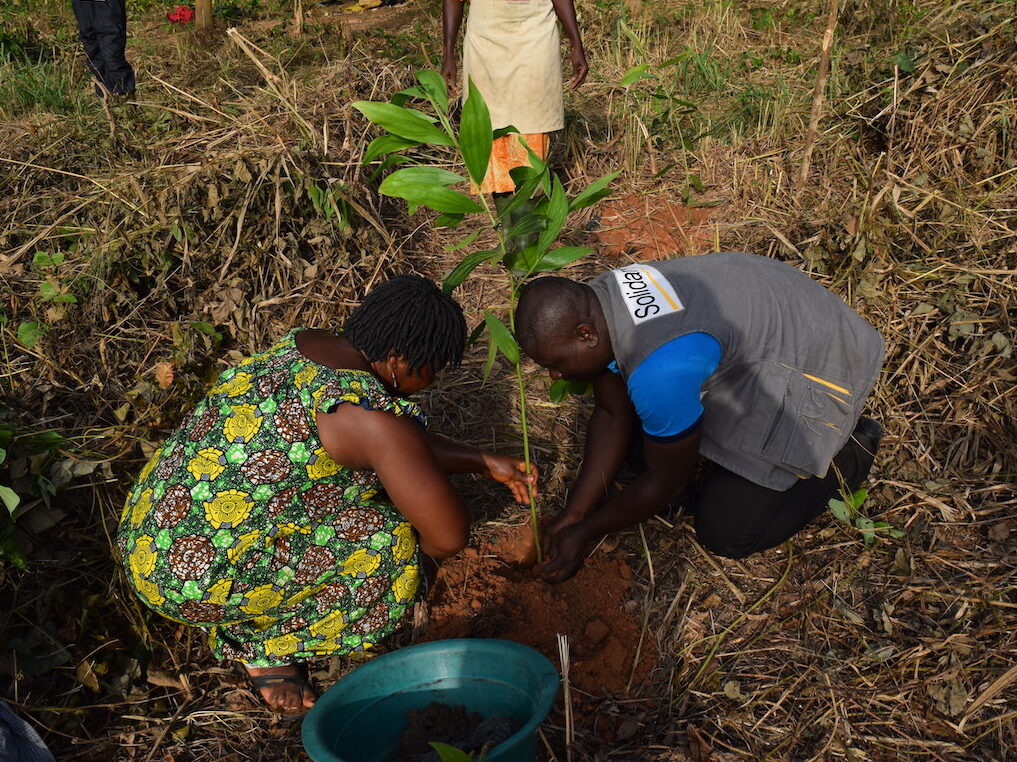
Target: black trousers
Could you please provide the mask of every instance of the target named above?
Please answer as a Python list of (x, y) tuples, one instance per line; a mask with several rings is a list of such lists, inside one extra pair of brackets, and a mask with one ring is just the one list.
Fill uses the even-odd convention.
[[(89, 68), (97, 79), (112, 93), (118, 95), (132, 95), (135, 91), (136, 84), (134, 71), (125, 56), (127, 35), (126, 0), (72, 0), (72, 6), (78, 24), (79, 34)], [(97, 87), (97, 92), (101, 94), (101, 89)]]
[[(801, 479), (786, 491), (777, 491), (758, 485), (714, 463), (707, 463), (703, 475), (678, 498), (677, 504), (692, 515), (698, 540), (706, 548), (717, 555), (732, 558), (741, 558), (779, 545), (797, 533), (826, 510), (830, 499), (839, 496), (841, 488), (838, 472), (850, 491), (857, 489), (870, 471), (874, 458), (873, 442), (857, 438), (857, 431), (836, 456), (826, 476)], [(638, 472), (646, 468), (642, 453), (642, 435), (636, 434), (627, 463)]]

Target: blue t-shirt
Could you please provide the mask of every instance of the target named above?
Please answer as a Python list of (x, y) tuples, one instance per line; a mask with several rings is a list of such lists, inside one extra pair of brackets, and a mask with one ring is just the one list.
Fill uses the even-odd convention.
[[(642, 422), (644, 433), (648, 438), (659, 441), (676, 441), (692, 433), (702, 418), (701, 388), (707, 379), (716, 369), (722, 357), (722, 347), (716, 339), (707, 333), (697, 332), (683, 335), (660, 346), (646, 357), (629, 375), (627, 382), (628, 393)], [(619, 372), (614, 362), (608, 367), (614, 372)]]

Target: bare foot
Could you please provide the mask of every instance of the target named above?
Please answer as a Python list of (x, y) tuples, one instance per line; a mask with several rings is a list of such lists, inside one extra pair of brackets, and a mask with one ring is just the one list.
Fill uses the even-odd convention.
[(281, 666), (262, 668), (243, 665), (250, 676), (252, 684), (256, 687), (270, 710), (285, 714), (302, 714), (313, 706), (317, 696), (307, 681), (305, 670), (298, 664), (291, 664)]

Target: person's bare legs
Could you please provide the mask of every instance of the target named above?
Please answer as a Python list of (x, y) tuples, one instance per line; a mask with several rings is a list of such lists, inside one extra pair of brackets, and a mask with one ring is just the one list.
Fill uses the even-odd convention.
[(300, 665), (294, 664), (262, 668), (241, 664), (248, 673), (269, 709), (284, 714), (297, 714), (305, 712), (314, 705), (317, 696), (305, 677), (305, 672)]

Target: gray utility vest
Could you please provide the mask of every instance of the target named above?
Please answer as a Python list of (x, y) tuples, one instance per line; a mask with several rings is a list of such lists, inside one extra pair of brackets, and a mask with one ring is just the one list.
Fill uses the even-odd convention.
[(623, 267), (600, 275), (589, 282), (604, 311), (617, 364), (625, 379), (652, 352), (670, 340), (691, 332), (704, 332), (716, 338), (722, 347), (721, 363), (703, 386), (703, 439), (699, 450), (705, 457), (759, 485), (783, 492), (801, 478), (825, 475), (834, 455), (846, 444), (880, 370), (884, 352), (883, 337), (841, 299), (794, 267), (766, 257), (739, 253), (719, 253)]

